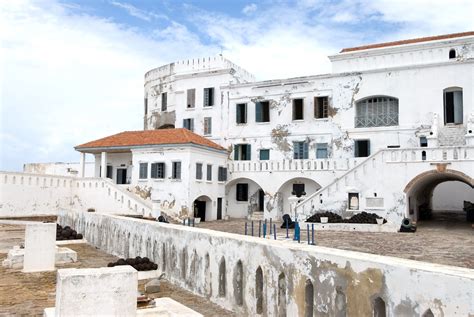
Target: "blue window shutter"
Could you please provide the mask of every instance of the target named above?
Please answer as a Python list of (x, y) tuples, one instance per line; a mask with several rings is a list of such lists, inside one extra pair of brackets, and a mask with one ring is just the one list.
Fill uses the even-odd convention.
[(246, 145), (247, 149), (246, 148), (247, 152), (246, 150), (247, 153), (247, 157), (246, 158), (247, 160), (251, 160), (251, 145), (249, 144)]
[(262, 122), (262, 104), (260, 102), (256, 102), (256, 122)]
[(237, 150), (239, 150), (239, 146), (238, 145), (234, 145), (234, 160), (238, 160), (239, 155), (239, 151)]
[(194, 131), (194, 119), (190, 119), (190, 131)]
[(236, 123), (240, 123), (242, 122), (241, 119), (242, 119), (241, 116), (239, 104), (236, 104)]

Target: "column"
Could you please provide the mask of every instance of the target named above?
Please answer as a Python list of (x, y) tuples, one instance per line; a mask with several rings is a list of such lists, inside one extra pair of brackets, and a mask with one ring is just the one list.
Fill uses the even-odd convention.
[(107, 172), (107, 152), (102, 152), (101, 155), (101, 173), (100, 177), (102, 178), (106, 178)]
[(80, 155), (80, 159), (79, 176), (80, 178), (84, 178), (85, 174), (85, 153), (81, 152)]

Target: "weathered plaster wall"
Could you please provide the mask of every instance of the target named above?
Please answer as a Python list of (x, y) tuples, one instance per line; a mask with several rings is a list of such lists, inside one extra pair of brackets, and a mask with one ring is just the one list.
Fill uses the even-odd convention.
[[(40, 174), (52, 175), (65, 176), (78, 176), (80, 168), (80, 163), (70, 163), (57, 162), (53, 163), (30, 163), (24, 164), (23, 169), (23, 173)], [(85, 177), (94, 177), (95, 173), (94, 172), (95, 166), (95, 162), (85, 162)]]
[(442, 211), (442, 210), (457, 211), (463, 210), (463, 201), (470, 201), (474, 203), (474, 189), (462, 182), (455, 181), (453, 182), (448, 182), (439, 184), (434, 190), (433, 195), (432, 209)]
[[(214, 231), (106, 215), (82, 213), (70, 214), (62, 213), (59, 219), (62, 225), (68, 224), (83, 232), (90, 243), (109, 253), (122, 257), (147, 256), (159, 265), (159, 269), (165, 272), (168, 280), (197, 294), (208, 297), (212, 301), (243, 316), (257, 316), (257, 297), (262, 299), (262, 316), (275, 316), (284, 309), (288, 316), (303, 316), (305, 307), (305, 285), (308, 280), (314, 285), (314, 295), (312, 301), (316, 315), (325, 316), (335, 316), (345, 309), (348, 316), (371, 316), (373, 312), (373, 300), (379, 296), (386, 302), (387, 316), (420, 316), (428, 309), (441, 316), (468, 315), (474, 313), (474, 305), (472, 301), (474, 276), (472, 270), (380, 256), (279, 241), (268, 240)], [(262, 274), (262, 295), (258, 294), (256, 275), (260, 267)], [(242, 300), (238, 299), (242, 288)]]
[(123, 188), (114, 184), (109, 179), (81, 178), (60, 176), (5, 172), (0, 172), (0, 217), (22, 217), (36, 215), (52, 215), (61, 210), (69, 210), (86, 211), (91, 208), (100, 213), (131, 214), (149, 215), (151, 211), (151, 204), (140, 199)]

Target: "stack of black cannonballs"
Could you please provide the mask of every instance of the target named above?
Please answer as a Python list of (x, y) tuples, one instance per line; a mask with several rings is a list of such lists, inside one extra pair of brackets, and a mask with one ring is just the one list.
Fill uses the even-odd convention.
[(108, 263), (107, 267), (111, 267), (125, 265), (129, 265), (136, 269), (138, 271), (145, 271), (156, 270), (159, 266), (148, 259), (150, 258), (145, 257), (141, 258), (140, 256), (136, 256), (138, 257), (125, 259), (121, 258), (115, 262)]
[(61, 225), (57, 224), (56, 235), (56, 239), (57, 241), (66, 240), (70, 240), (83, 239), (83, 235), (77, 232), (68, 226), (62, 227)]
[[(310, 222), (321, 222), (320, 219), (322, 217), (328, 217), (328, 223), (349, 223), (370, 224), (374, 224), (378, 223), (376, 219), (381, 218), (381, 217), (374, 213), (361, 212), (355, 215), (348, 219), (343, 219), (341, 216), (331, 212), (319, 212), (310, 217), (305, 221)], [(384, 219), (383, 223), (388, 222)]]

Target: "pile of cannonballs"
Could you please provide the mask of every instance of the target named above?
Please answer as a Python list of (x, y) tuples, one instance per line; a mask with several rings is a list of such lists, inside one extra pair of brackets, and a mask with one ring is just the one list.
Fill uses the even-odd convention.
[(138, 271), (145, 271), (156, 270), (159, 266), (148, 259), (150, 258), (137, 256), (138, 257), (125, 259), (121, 258), (115, 262), (108, 263), (107, 267), (111, 267), (125, 265), (129, 265), (136, 269)]
[[(310, 217), (305, 221), (310, 222), (321, 222), (320, 219), (322, 217), (328, 217), (328, 223), (350, 223), (371, 224), (377, 224), (377, 219), (381, 217), (374, 213), (361, 212), (355, 215), (348, 219), (343, 219), (341, 216), (331, 212), (319, 212)], [(384, 219), (383, 223), (388, 222)]]
[(61, 225), (57, 224), (56, 233), (56, 239), (57, 241), (64, 240), (70, 240), (83, 239), (83, 235), (77, 232), (68, 226), (62, 227)]

